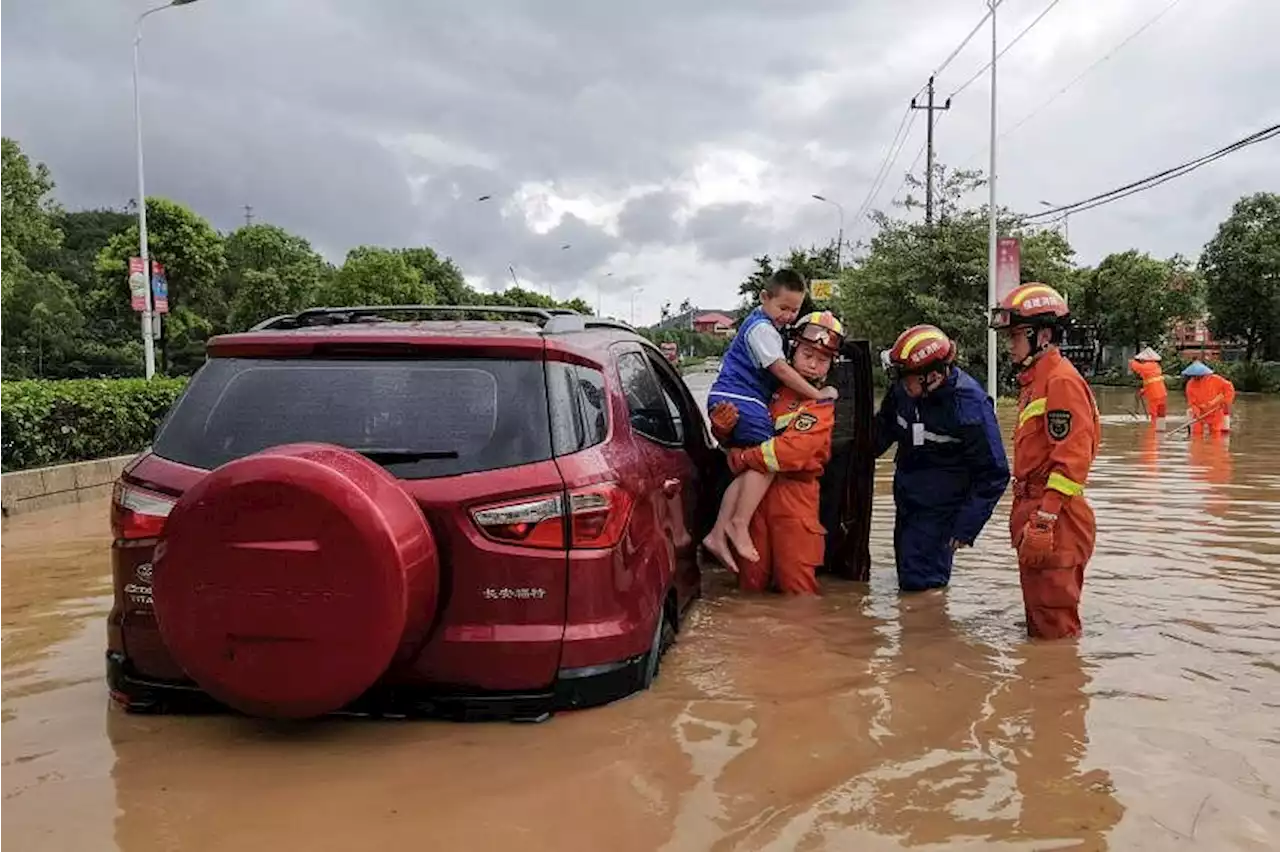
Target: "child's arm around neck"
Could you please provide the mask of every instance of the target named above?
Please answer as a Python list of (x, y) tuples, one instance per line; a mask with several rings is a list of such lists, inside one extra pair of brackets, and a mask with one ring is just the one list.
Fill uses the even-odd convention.
[(780, 359), (769, 365), (768, 370), (782, 384), (809, 400), (817, 400), (823, 398), (821, 391), (802, 376), (784, 359)]

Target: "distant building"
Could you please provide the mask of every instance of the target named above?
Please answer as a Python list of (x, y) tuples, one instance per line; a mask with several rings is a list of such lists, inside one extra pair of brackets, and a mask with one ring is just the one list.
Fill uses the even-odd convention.
[(1221, 342), (1215, 339), (1207, 324), (1207, 317), (1203, 317), (1192, 323), (1178, 323), (1173, 330), (1173, 342), (1179, 354), (1189, 358), (1218, 361), (1222, 360), (1223, 346)]
[(735, 323), (734, 318), (718, 312), (710, 312), (696, 315), (692, 320), (693, 330), (700, 333), (713, 334), (724, 336), (732, 336), (734, 332), (733, 328)]
[[(696, 321), (705, 316), (718, 316), (724, 319), (731, 329), (740, 313), (736, 310), (723, 310), (695, 309), (669, 316), (650, 327), (654, 331), (677, 330), (699, 330), (696, 326)], [(715, 333), (712, 329), (707, 333)]]

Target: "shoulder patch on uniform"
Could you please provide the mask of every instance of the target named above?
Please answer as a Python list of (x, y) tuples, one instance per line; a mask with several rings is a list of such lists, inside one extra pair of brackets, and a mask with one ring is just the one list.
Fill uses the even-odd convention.
[(1058, 409), (1048, 411), (1045, 416), (1047, 432), (1051, 438), (1060, 441), (1064, 439), (1069, 435), (1072, 424), (1072, 413), (1067, 410)]
[(806, 412), (798, 415), (793, 424), (797, 432), (806, 432), (811, 430), (818, 422), (818, 418), (813, 415)]

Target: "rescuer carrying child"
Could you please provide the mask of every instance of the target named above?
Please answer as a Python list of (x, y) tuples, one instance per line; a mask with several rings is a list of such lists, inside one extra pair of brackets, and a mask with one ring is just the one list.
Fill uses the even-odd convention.
[[(767, 473), (774, 478), (750, 520), (749, 533), (760, 554), (758, 559), (743, 559), (738, 568), (739, 588), (745, 591), (763, 591), (772, 587), (783, 594), (808, 595), (818, 594), (816, 573), (824, 558), (826, 532), (819, 520), (820, 478), (831, 455), (831, 443), (835, 422), (835, 406), (829, 398), (816, 399), (785, 386), (774, 395), (768, 409), (772, 419), (771, 436), (757, 446), (728, 448), (729, 467), (736, 475), (746, 470)], [(822, 387), (845, 338), (843, 326), (830, 312), (814, 312), (799, 318), (790, 335), (788, 360), (794, 368), (815, 389)], [(722, 400), (711, 407), (712, 430), (718, 439), (728, 438), (740, 421), (740, 409), (735, 402)]]
[[(765, 445), (773, 438), (774, 428), (769, 406), (774, 393), (781, 385), (797, 398), (812, 402), (822, 398), (835, 399), (835, 388), (818, 389), (792, 367), (787, 358), (780, 330), (795, 321), (808, 289), (803, 277), (792, 269), (781, 269), (771, 275), (760, 294), (761, 305), (746, 316), (724, 356), (721, 369), (708, 395), (708, 414), (718, 404), (731, 403), (739, 413), (731, 433), (724, 436), (723, 444), (734, 449)], [(703, 540), (703, 546), (726, 567), (736, 571), (735, 554), (753, 562), (760, 557), (747, 528), (774, 475), (766, 468), (743, 470), (726, 491), (713, 528)]]

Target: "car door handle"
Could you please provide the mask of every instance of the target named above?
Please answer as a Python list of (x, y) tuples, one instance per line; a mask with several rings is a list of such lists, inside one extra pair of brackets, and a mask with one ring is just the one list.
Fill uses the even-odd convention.
[(679, 492), (681, 485), (681, 480), (677, 478), (672, 478), (664, 481), (662, 485), (662, 492), (669, 497), (674, 496)]

